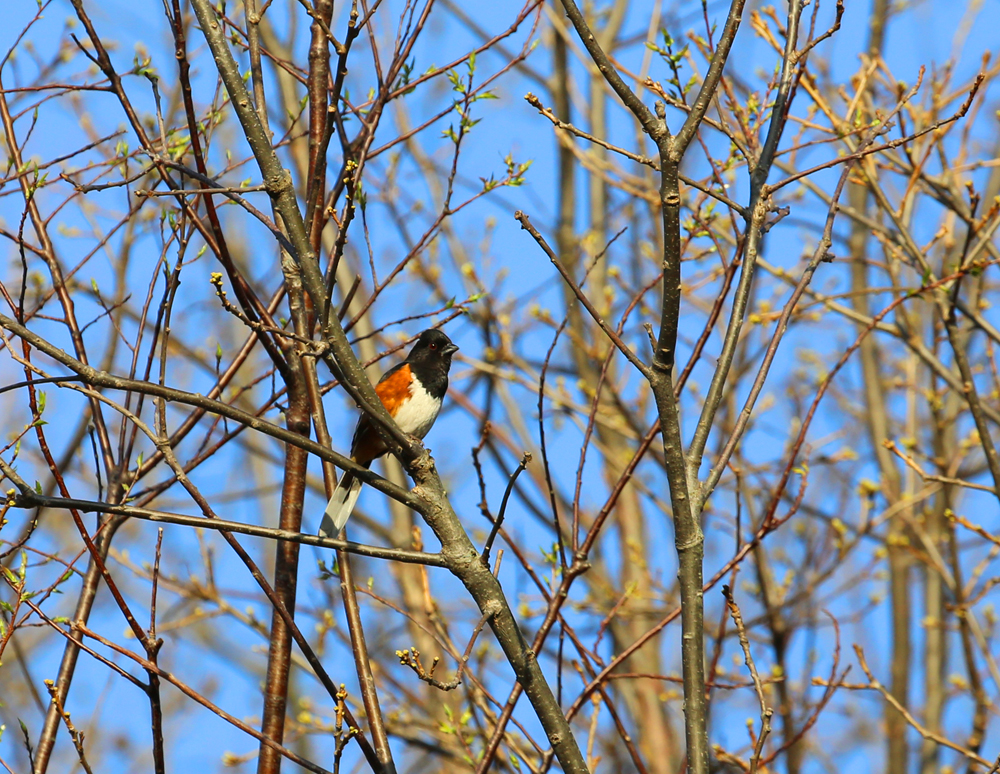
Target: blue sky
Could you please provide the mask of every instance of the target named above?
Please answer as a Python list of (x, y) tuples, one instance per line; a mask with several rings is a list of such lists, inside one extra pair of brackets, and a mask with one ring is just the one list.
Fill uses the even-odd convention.
[[(464, 143), (459, 172), (459, 200), (489, 174), (502, 174), (504, 156), (533, 161), (526, 184), (481, 199), (453, 218), (456, 237), (477, 248), (473, 259), (492, 299), (517, 321), (536, 303), (561, 317), (562, 292), (547, 260), (512, 218), (515, 209), (524, 209), (543, 230), (552, 223), (555, 198), (555, 166), (551, 125), (522, 100), (526, 91), (541, 91), (526, 75), (515, 73), (499, 82), (496, 100), (476, 103), (474, 116), (483, 118)], [(958, 80), (977, 70), (982, 51), (997, 51), (998, 7), (987, 3), (972, 24), (949, 2), (919, 2), (890, 25), (886, 58), (895, 77), (913, 84), (920, 64), (932, 71), (954, 62)], [(209, 690), (214, 701), (239, 717), (255, 717), (261, 709), (252, 681), (240, 676), (245, 662), (261, 665), (266, 642), (247, 627), (225, 627), (226, 647), (202, 647), (193, 639), (168, 638), (164, 662), (193, 686)], [(110, 771), (146, 770), (133, 753), (147, 745), (146, 700), (138, 691), (88, 663), (73, 686), (74, 720), (85, 718), (119, 735), (119, 751), (109, 753)], [(159, 2), (107, 2), (90, 9), (98, 29), (121, 42), (113, 57), (120, 71), (128, 69), (137, 50), (147, 50), (166, 87), (176, 78)], [(208, 712), (197, 709), (168, 724), (169, 768), (222, 768), (218, 761), (223, 750), (245, 753), (256, 746), (246, 736)], [(428, 439), (461, 513), (473, 527), (482, 527), (468, 451), (478, 440), (476, 426), (465, 413), (452, 408)], [(190, 268), (176, 314), (177, 335), (207, 354), (219, 343), (230, 354), (242, 332), (204, 329), (216, 317), (207, 274), (216, 269), (205, 259)], [(839, 83), (857, 70), (869, 4), (848, 2), (841, 31), (815, 53), (830, 65), (830, 80)], [(416, 73), (466, 53), (476, 40), (447, 14), (439, 15), (415, 51)], [(234, 210), (226, 210), (226, 226), (245, 238), (235, 241), (262, 286), (273, 287), (275, 249), (264, 230)], [(794, 407), (778, 397), (743, 445), (747, 459), (771, 460), (782, 453)], [(49, 103), (30, 150), (51, 157), (80, 144), (76, 118), (67, 104)], [(244, 454), (217, 457), (194, 476), (208, 496), (219, 496), (258, 481)], [(825, 365), (854, 338), (853, 328), (841, 327), (831, 333), (818, 325), (796, 327), (781, 347), (789, 355), (813, 349)], [(729, 69), (748, 81), (775, 68), (777, 57), (746, 23), (733, 52)], [(870, 611), (844, 630), (845, 659), (851, 639), (865, 639), (872, 667), (885, 675), (885, 605), (872, 603)], [(367, 213), (373, 248), (383, 275), (405, 252), (385, 204), (373, 204)], [(243, 570), (212, 535), (219, 585), (236, 590), (261, 621), (271, 617)], [(765, 259), (793, 270), (816, 234), (790, 224), (773, 230), (765, 246)], [(735, 696), (730, 703), (719, 702), (711, 735), (727, 748), (744, 742), (742, 719), (753, 710), (752, 696)], [(165, 530), (166, 553), (183, 559), (170, 569), (180, 578), (199, 571), (199, 546), (191, 531), (178, 528)], [(852, 713), (877, 717), (882, 712), (874, 696), (845, 695), (825, 722), (829, 737), (849, 728)], [(326, 605), (329, 588), (318, 581), (314, 561), (330, 559), (323, 551), (303, 550), (300, 610)], [(547, 548), (551, 536), (540, 529), (521, 501), (513, 500), (508, 513), (509, 527), (531, 551)], [(23, 716), (35, 737), (41, 718), (33, 707), (5, 708), (2, 716), (8, 727), (0, 746), (4, 759), (22, 760), (14, 717)], [(792, 663), (803, 663), (816, 648), (816, 673), (825, 674), (832, 647), (828, 628), (818, 621), (815, 638), (796, 638)], [(580, 433), (567, 423), (557, 430), (553, 469), (563, 478), (576, 468)], [(379, 308), (380, 322), (389, 322), (398, 308), (426, 310), (426, 288), (408, 281)], [(43, 58), (56, 43), (71, 6), (54, 4), (31, 38)], [(156, 530), (147, 524), (129, 524), (120, 539), (136, 562), (150, 561)], [(237, 500), (227, 507), (226, 517), (271, 524), (278, 495), (266, 500)], [(123, 121), (110, 95), (97, 95), (89, 112), (98, 132), (112, 133)], [(68, 210), (59, 244), (69, 263), (93, 246), (71, 232), (88, 224)], [(429, 86), (412, 104), (410, 123), (418, 123), (451, 98), (445, 86)], [(382, 629), (370, 607), (369, 646), (393, 650), (406, 644), (401, 623)], [(663, 546), (661, 574), (667, 584), (675, 572), (670, 528), (665, 518), (651, 529), (650, 539)], [(709, 529), (707, 577), (731, 554), (732, 534)], [(513, 9), (500, 3), (475, 8), (477, 23), (494, 33), (508, 25)], [(851, 591), (835, 602), (834, 614), (846, 616), (869, 605), (868, 594), (886, 591), (876, 584)], [(810, 438), (820, 439), (844, 429), (832, 395), (815, 422)], [(338, 437), (347, 438), (355, 416), (348, 402), (336, 396), (326, 403)], [(836, 263), (817, 272), (813, 287), (830, 293), (845, 289), (846, 268)], [(0, 34), (0, 50), (34, 11), (35, 3), (18, 0)], [(874, 740), (868, 756), (836, 761), (840, 769), (879, 771), (882, 742)], [(512, 602), (534, 592), (509, 560), (501, 576)], [(412, 198), (429, 198), (411, 161), (400, 165), (400, 186)], [(423, 148), (440, 165), (448, 162), (451, 143), (434, 128), (425, 137)], [(521, 356), (541, 359), (551, 340), (549, 334), (526, 336), (515, 342)], [(147, 238), (132, 269), (135, 277), (148, 277), (159, 250), (155, 239)], [(467, 322), (458, 321), (449, 329), (466, 354), (478, 356), (479, 340)], [(200, 107), (210, 93), (202, 40), (194, 34), (189, 45), (200, 53), (196, 79)], [(619, 109), (612, 108), (609, 135), (631, 148), (634, 132)], [(111, 287), (109, 258), (90, 262), (80, 280)], [(437, 572), (434, 586), (456, 609), (469, 610), (455, 584)], [(640, 3), (627, 15), (623, 37), (644, 31), (650, 6)], [(33, 668), (52, 674), (61, 652), (61, 644), (51, 638)], [(119, 615), (105, 605), (93, 626), (116, 637), (124, 627)], [(122, 201), (113, 194), (92, 199), (107, 210), (93, 212), (95, 223), (110, 224)], [(80, 401), (52, 390), (50, 411), (74, 419)], [(666, 668), (677, 669), (678, 630), (672, 626), (661, 640)], [(584, 505), (599, 505), (606, 490), (592, 467), (584, 488)], [(141, 110), (152, 110), (150, 91), (144, 80), (133, 76), (126, 85)], [(495, 511), (506, 479), (492, 464), (487, 469), (490, 502)], [(9, 229), (20, 213), (16, 196), (0, 200), (0, 217)], [(339, 668), (333, 679), (351, 681), (343, 647), (332, 648), (329, 660)], [(367, 183), (377, 190), (389, 163), (389, 155), (370, 164)], [(358, 577), (372, 575), (376, 592), (386, 575), (381, 565), (359, 562)], [(996, 521), (996, 504), (969, 498), (981, 522)], [(477, 64), (479, 74), (493, 73), (504, 61), (498, 54), (485, 54)], [(551, 67), (544, 47), (537, 48), (526, 63), (544, 74)], [(689, 3), (663, 12), (688, 24), (699, 6)], [(843, 473), (857, 479), (873, 475), (865, 457)], [(265, 567), (271, 564), (265, 542), (244, 540)], [(621, 53), (624, 65), (633, 67), (644, 53), (641, 44)], [(505, 695), (510, 676), (500, 667), (493, 669), (498, 695)], [(448, 288), (460, 300), (470, 291), (457, 277), (449, 277)], [(504, 45), (518, 51), (531, 27), (527, 24)], [(379, 497), (366, 491), (360, 505), (381, 514)], [(207, 386), (211, 375), (178, 373), (171, 376)], [(771, 378), (780, 385), (796, 362), (781, 363)], [(875, 544), (858, 550), (857, 567), (873, 560)], [(710, 593), (707, 619), (717, 620), (721, 598)], [(241, 142), (229, 136), (217, 148), (230, 142), (235, 158), (248, 155)], [(815, 219), (816, 206), (804, 201), (793, 215)], [(146, 589), (136, 582), (131, 600), (144, 610)], [(983, 142), (992, 142), (996, 122), (979, 123)], [(613, 567), (616, 543), (611, 533), (602, 549)], [(705, 389), (709, 376), (707, 362), (691, 377)], [(627, 262), (627, 243), (623, 238), (611, 261)], [(440, 240), (435, 246), (442, 264), (455, 258)], [(537, 732), (526, 702), (517, 717)], [(100, 313), (97, 305), (80, 304), (81, 319)], [(856, 385), (857, 372), (850, 365), (838, 379)], [(313, 492), (308, 511), (318, 516), (322, 497)], [(514, 388), (514, 399), (530, 406), (530, 392)], [(351, 81), (352, 95), (363, 95), (370, 83)], [(15, 276), (17, 254), (10, 249), (7, 276)], [(250, 164), (233, 177), (259, 179)], [(388, 116), (384, 135), (391, 137), (399, 117)], [(959, 50), (954, 45), (955, 30), (968, 28)], [(645, 481), (657, 482), (656, 469), (643, 467)], [(609, 232), (614, 230), (620, 198), (614, 200)], [(75, 481), (81, 492), (92, 495), (92, 482)], [(629, 342), (644, 352), (640, 328)], [(709, 8), (720, 21), (725, 7), (715, 2)], [(825, 186), (836, 177), (833, 171), (815, 178)], [(821, 28), (833, 10), (827, 4), (820, 12)], [(55, 538), (70, 523), (60, 513)], [(745, 197), (745, 184), (737, 182), (732, 195)], [(311, 746), (329, 746), (329, 739), (311, 738)], [(837, 588), (851, 579), (838, 576), (829, 588)], [(689, 430), (695, 416), (689, 407), (684, 418)], [(62, 423), (52, 422), (52, 437), (59, 437)], [(456, 384), (470, 372), (458, 365)], [(266, 209), (266, 196), (257, 193), (255, 203)], [(989, 96), (985, 113), (995, 109), (995, 95)], [(960, 719), (965, 708), (956, 703), (951, 710)], [(774, 293), (774, 284), (765, 284), (761, 295)], [(295, 678), (306, 686), (311, 679), (298, 672)], [(23, 408), (11, 423), (23, 425)], [(829, 454), (843, 443), (837, 435)], [(419, 233), (419, 217), (408, 224)]]

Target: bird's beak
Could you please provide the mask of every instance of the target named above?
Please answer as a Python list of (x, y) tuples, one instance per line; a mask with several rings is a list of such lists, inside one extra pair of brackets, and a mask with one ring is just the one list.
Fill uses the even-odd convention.
[(459, 350), (458, 346), (452, 343), (450, 343), (444, 347), (442, 351), (444, 355), (451, 355), (455, 352)]

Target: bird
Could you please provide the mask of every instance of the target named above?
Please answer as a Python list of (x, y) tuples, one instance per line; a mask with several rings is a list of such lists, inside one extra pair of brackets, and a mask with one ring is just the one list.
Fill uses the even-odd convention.
[[(376, 385), (375, 390), (385, 408), (404, 433), (423, 439), (432, 427), (440, 411), (448, 385), (448, 375), (453, 355), (459, 348), (441, 330), (429, 329), (421, 333), (405, 360), (386, 372)], [(363, 482), (350, 472), (345, 472), (327, 504), (319, 531), (320, 537), (336, 537), (349, 519), (358, 498)], [(351, 460), (368, 469), (372, 462), (386, 453), (388, 448), (367, 413), (363, 413), (357, 424), (351, 446)]]

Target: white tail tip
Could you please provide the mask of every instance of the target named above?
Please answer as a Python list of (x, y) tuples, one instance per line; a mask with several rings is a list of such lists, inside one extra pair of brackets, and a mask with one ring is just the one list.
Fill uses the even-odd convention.
[[(360, 493), (362, 481), (353, 476), (345, 475), (338, 485), (326, 507), (318, 534), (322, 537), (336, 538), (349, 519)], [(346, 483), (344, 479), (349, 479)]]

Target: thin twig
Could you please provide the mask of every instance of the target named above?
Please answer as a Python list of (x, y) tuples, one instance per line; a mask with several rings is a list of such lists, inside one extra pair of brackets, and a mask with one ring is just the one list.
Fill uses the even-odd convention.
[(859, 687), (875, 690), (891, 705), (899, 712), (910, 726), (922, 737), (933, 741), (937, 744), (954, 750), (968, 759), (989, 769), (993, 766), (993, 762), (964, 747), (953, 742), (947, 738), (924, 727), (916, 719), (882, 683), (874, 677), (865, 659), (863, 650), (860, 645), (855, 644), (854, 648), (860, 665), (869, 681), (867, 685)]
[(608, 338), (637, 369), (646, 377), (649, 373), (649, 367), (638, 358), (615, 331), (605, 321), (556, 255), (545, 239), (531, 223), (527, 215), (520, 211), (516, 211), (513, 216), (521, 224), (521, 228), (527, 231), (538, 244), (563, 278), (574, 294)]
[(771, 708), (767, 706), (763, 686), (750, 651), (750, 646), (742, 616), (739, 608), (733, 596), (732, 589), (727, 585), (723, 585), (722, 591), (738, 634), (739, 641), (744, 654), (745, 663), (750, 673), (760, 706), (761, 728), (755, 743), (753, 755), (750, 762), (749, 774), (755, 774), (758, 769), (765, 742), (771, 731), (771, 719), (773, 712)]
[(502, 525), (504, 519), (509, 498), (518, 477), (525, 469), (532, 459), (532, 455), (525, 451), (517, 468), (510, 477), (502, 499), (500, 509), (497, 516), (493, 521), (493, 525), (485, 544), (480, 558), (484, 565), (488, 566), (492, 547)]
[[(290, 542), (343, 551), (367, 557), (438, 567), (446, 567), (446, 561), (442, 555), (404, 549), (378, 547), (277, 528), (270, 528), (217, 518), (212, 519), (140, 508), (128, 505), (119, 505), (96, 501), (39, 495), (23, 481), (16, 481), (17, 486), (23, 486), (13, 500), (14, 506), (27, 509), (40, 508), (61, 510), (73, 508), (85, 513), (106, 513), (158, 523), (165, 523), (197, 528), (229, 532), (280, 541)], [(9, 476), (8, 470), (3, 470), (4, 476)], [(0, 459), (0, 465), (6, 465)]]

